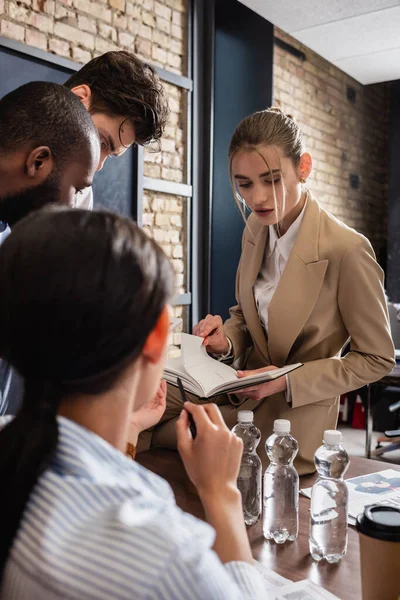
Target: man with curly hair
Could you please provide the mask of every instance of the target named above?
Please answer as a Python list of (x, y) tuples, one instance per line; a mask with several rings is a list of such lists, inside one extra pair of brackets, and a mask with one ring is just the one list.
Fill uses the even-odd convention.
[[(164, 131), (169, 114), (168, 104), (162, 84), (154, 69), (131, 53), (124, 51), (111, 51), (93, 59), (70, 77), (65, 84), (80, 100), (88, 110), (99, 132), (101, 147), (101, 156), (98, 168), (100, 170), (108, 156), (120, 156), (134, 143), (144, 145), (159, 141)], [(93, 205), (92, 188), (78, 194), (75, 204), (80, 207), (91, 209)]]

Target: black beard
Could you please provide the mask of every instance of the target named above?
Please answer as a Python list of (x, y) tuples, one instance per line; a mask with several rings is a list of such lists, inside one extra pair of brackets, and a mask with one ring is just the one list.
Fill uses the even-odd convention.
[(37, 186), (28, 188), (24, 190), (8, 196), (0, 197), (0, 220), (12, 227), (19, 221), (25, 217), (33, 211), (40, 209), (46, 205), (59, 202), (60, 196), (60, 183), (58, 178), (54, 177), (48, 177), (43, 183)]

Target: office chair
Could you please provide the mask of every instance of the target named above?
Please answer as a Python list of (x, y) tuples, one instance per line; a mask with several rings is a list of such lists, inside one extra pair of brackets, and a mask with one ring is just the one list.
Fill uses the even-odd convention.
[[(379, 437), (377, 441), (377, 445), (373, 455), (377, 456), (389, 451), (400, 449), (400, 427), (392, 430), (387, 430), (384, 432), (384, 436)], [(396, 363), (399, 364), (400, 360), (400, 305), (388, 302), (388, 307), (391, 331), (394, 345), (396, 350)], [(399, 424), (400, 412), (400, 400), (397, 401), (389, 405), (388, 409), (390, 413), (397, 413), (397, 425)], [(400, 395), (400, 387), (388, 386), (386, 390)], [(383, 443), (388, 443), (388, 446), (382, 446)]]

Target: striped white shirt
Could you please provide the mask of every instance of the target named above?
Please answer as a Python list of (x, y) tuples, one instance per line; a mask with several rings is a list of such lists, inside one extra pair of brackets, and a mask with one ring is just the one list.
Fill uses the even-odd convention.
[[(8, 396), (11, 383), (11, 376), (12, 372), (8, 364), (4, 360), (0, 359), (0, 415), (5, 414), (8, 406)], [(2, 244), (11, 231), (7, 224), (0, 220), (0, 245)]]
[[(5, 600), (55, 600), (60, 598), (108, 600), (127, 599), (210, 600), (214, 599), (235, 600), (267, 598), (261, 575), (253, 566), (243, 562), (233, 562), (223, 565), (212, 549), (215, 533), (209, 525), (180, 510), (176, 505), (170, 486), (162, 479), (126, 457), (100, 437), (65, 418), (59, 417), (59, 443), (53, 462), (39, 480), (28, 502), (5, 568), (0, 597)], [(9, 418), (0, 418), (0, 426), (5, 424)]]

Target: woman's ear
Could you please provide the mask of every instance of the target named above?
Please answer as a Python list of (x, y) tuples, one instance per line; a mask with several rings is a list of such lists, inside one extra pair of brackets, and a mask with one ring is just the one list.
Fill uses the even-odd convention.
[(25, 166), (25, 172), (30, 179), (34, 180), (38, 184), (44, 181), (51, 173), (54, 166), (54, 162), (51, 150), (48, 146), (41, 146), (32, 150), (26, 159)]
[(91, 101), (91, 90), (89, 86), (85, 84), (74, 87), (70, 90), (75, 94), (85, 107), (88, 111), (89, 110)]
[(301, 181), (302, 179), (307, 180), (307, 179), (311, 173), (312, 169), (312, 159), (310, 154), (308, 153), (303, 153), (300, 158), (299, 169), (299, 174)]
[(149, 361), (153, 363), (158, 363), (164, 354), (169, 330), (170, 316), (169, 311), (167, 306), (164, 307), (152, 331), (149, 335), (145, 343), (142, 354)]

